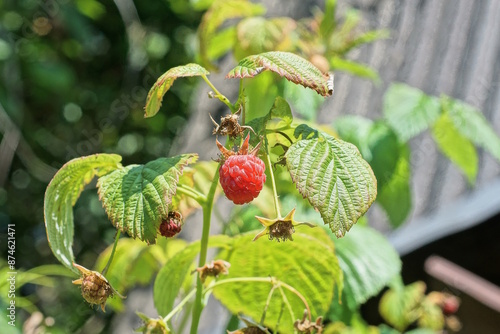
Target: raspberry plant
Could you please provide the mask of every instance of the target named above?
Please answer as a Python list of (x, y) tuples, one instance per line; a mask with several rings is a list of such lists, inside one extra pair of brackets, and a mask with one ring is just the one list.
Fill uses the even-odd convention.
[[(213, 95), (228, 107), (228, 116), (242, 114), (232, 120), (250, 119), (249, 123), (233, 126), (239, 133), (226, 133), (226, 148), (219, 143), (217, 131), (213, 142), (222, 152), (217, 168), (211, 164), (210, 187), (204, 191), (195, 188), (193, 180), (201, 163), (197, 162), (197, 155), (189, 153), (155, 160), (142, 165), (121, 166), (120, 156), (113, 154), (98, 154), (73, 160), (62, 167), (48, 187), (46, 194), (45, 215), (48, 239), (55, 255), (61, 263), (76, 273), (83, 270), (76, 262), (72, 252), (73, 232), (72, 208), (83, 188), (97, 176), (98, 193), (109, 219), (118, 231), (106, 268), (97, 276), (107, 283), (106, 275), (122, 233), (153, 246), (162, 233), (169, 238), (181, 224), (177, 212), (191, 206), (194, 199), (203, 211), (201, 240), (176, 253), (160, 270), (155, 280), (155, 304), (162, 319), (153, 320), (156, 327), (159, 322), (170, 328), (172, 317), (194, 297), (191, 332), (195, 334), (206, 296), (212, 292), (233, 314), (242, 313), (252, 318), (261, 320), (258, 325), (282, 332), (291, 332), (311, 326), (315, 331), (330, 306), (335, 288), (340, 295), (343, 286), (342, 271), (331, 240), (326, 231), (312, 222), (299, 223), (294, 219), (295, 209), (283, 216), (274, 171), (286, 169), (300, 194), (319, 212), (330, 233), (340, 238), (344, 236), (368, 209), (376, 198), (376, 179), (370, 167), (355, 146), (293, 119), (290, 107), (282, 97), (278, 97), (267, 115), (258, 118), (246, 113), (245, 82), (265, 71), (275, 72), (293, 83), (309, 88), (326, 97), (333, 93), (333, 76), (322, 72), (305, 59), (287, 52), (269, 52), (244, 58), (226, 77), (240, 79), (240, 94), (234, 104), (217, 90), (208, 79), (209, 72), (198, 64), (190, 64), (170, 69), (158, 79), (149, 93), (145, 109), (145, 117), (152, 117), (158, 112), (164, 95), (178, 77), (201, 76), (213, 90)], [(256, 218), (265, 228), (259, 233), (246, 233), (233, 237), (209, 236), (212, 209), (219, 181), (227, 197), (236, 204), (251, 202), (258, 195), (267, 180), (266, 187), (272, 191), (274, 215)], [(190, 275), (192, 262), (199, 254), (198, 277), (196, 287), (174, 308), (175, 299)], [(216, 261), (207, 266), (207, 251), (209, 247), (221, 248)], [(227, 149), (239, 142), (240, 148), (237, 152)], [(110, 286), (105, 289), (110, 295), (119, 288)], [(92, 304), (97, 298), (86, 298)], [(305, 319), (299, 321), (305, 309)], [(270, 240), (258, 237), (268, 235)], [(183, 176), (186, 167), (190, 171)], [(100, 298), (98, 304), (105, 305)]]

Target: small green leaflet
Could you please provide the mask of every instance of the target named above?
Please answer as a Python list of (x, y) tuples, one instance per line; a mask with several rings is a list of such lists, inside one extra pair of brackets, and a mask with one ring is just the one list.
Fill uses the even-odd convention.
[(471, 141), (460, 133), (447, 113), (443, 113), (436, 122), (432, 125), (432, 135), (442, 153), (450, 159), (454, 164), (458, 166), (468, 179), (469, 184), (473, 185), (476, 179), (478, 168), (478, 157), (476, 149)]
[(292, 53), (277, 51), (273, 51), (247, 57), (241, 60), (236, 67), (227, 74), (226, 78), (242, 78), (253, 77), (266, 70), (274, 72), (292, 82), (314, 90), (321, 95), (327, 97), (333, 95), (333, 76), (324, 74), (310, 62)]
[(74, 159), (66, 163), (56, 174), (48, 186), (45, 194), (44, 205), (44, 217), (48, 240), (53, 253), (60, 262), (75, 273), (79, 275), (79, 271), (73, 267), (74, 257), (72, 249), (74, 229), (73, 207), (80, 195), (86, 185), (90, 183), (95, 176), (102, 176), (120, 167), (121, 156), (114, 154), (98, 154)]
[(178, 156), (157, 159), (144, 165), (130, 165), (119, 169), (99, 179), (98, 184), (98, 193), (107, 214), (114, 226), (133, 237), (145, 241), (150, 244), (155, 242), (160, 224), (168, 215), (168, 205), (172, 202), (172, 197), (176, 192), (178, 181), (184, 167), (188, 164), (193, 162), (197, 159), (197, 154), (184, 154)]
[(343, 237), (346, 233), (368, 209), (376, 198), (377, 190), (377, 182), (372, 170), (369, 165), (362, 157), (357, 148), (353, 145), (325, 134), (321, 137), (314, 139), (301, 140), (291, 145), (286, 154), (286, 164), (292, 178), (301, 194), (320, 212), (325, 224), (329, 225), (332, 232), (339, 238)]
[(208, 75), (210, 73), (204, 68), (197, 64), (193, 63), (176, 67), (170, 69), (161, 76), (158, 79), (150, 90), (147, 97), (144, 117), (153, 117), (160, 109), (163, 97), (173, 84), (175, 80), (179, 77), (204, 76)]

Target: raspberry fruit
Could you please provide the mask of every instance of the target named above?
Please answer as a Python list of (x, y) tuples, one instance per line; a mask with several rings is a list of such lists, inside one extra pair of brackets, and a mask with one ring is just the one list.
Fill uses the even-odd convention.
[(180, 232), (182, 228), (182, 216), (179, 212), (175, 211), (170, 211), (168, 214), (167, 219), (163, 221), (160, 225), (159, 230), (161, 235), (165, 237), (170, 238), (174, 236)]
[(248, 203), (258, 196), (263, 187), (266, 179), (265, 172), (265, 165), (263, 161), (256, 156), (260, 146), (260, 143), (248, 154), (248, 146), (249, 136), (248, 134), (239, 151), (237, 152), (230, 151), (225, 148), (217, 141), (216, 142), (224, 157), (223, 160), (224, 162), (219, 169), (220, 179), (220, 183), (227, 198), (231, 200), (235, 204), (243, 204)]

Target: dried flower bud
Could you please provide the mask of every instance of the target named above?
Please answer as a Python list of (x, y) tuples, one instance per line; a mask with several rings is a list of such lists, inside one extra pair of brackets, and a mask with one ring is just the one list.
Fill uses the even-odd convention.
[(137, 332), (141, 332), (144, 334), (167, 334), (171, 333), (167, 325), (161, 317), (156, 319), (150, 318), (144, 314), (137, 312), (137, 314), (144, 322), (144, 324), (140, 327), (136, 329)]
[(305, 309), (304, 314), (302, 320), (296, 320), (294, 323), (294, 328), (300, 332), (301, 333), (306, 333), (310, 334), (312, 333), (321, 334), (323, 331), (322, 317), (318, 317), (315, 322), (311, 322), (308, 318), (308, 313)]
[(115, 291), (104, 276), (98, 272), (89, 270), (84, 267), (74, 263), (72, 264), (78, 269), (83, 276), (79, 279), (75, 280), (71, 283), (78, 285), (81, 285), (81, 289), (82, 295), (86, 301), (92, 305), (100, 305), (103, 312), (105, 312), (105, 306), (107, 299), (115, 294), (116, 294), (122, 298), (125, 298)]
[(221, 274), (228, 274), (228, 268), (230, 267), (230, 263), (227, 262), (222, 260), (217, 260), (198, 268), (196, 268), (193, 272), (197, 271), (202, 282), (204, 282), (207, 276), (217, 277)]

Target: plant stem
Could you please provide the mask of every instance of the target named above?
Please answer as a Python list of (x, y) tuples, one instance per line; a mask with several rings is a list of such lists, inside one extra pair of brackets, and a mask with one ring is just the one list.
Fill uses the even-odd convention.
[(275, 212), (278, 219), (282, 218), (280, 211), (278, 198), (275, 180), (274, 175), (272, 168), (270, 157), (268, 153), (267, 140), (266, 143), (266, 148), (265, 157), (267, 165), (267, 167), (269, 171), (271, 179), (273, 194), (274, 205), (275, 207)]
[[(217, 168), (208, 194), (205, 202), (202, 206), (203, 212), (203, 226), (199, 259), (198, 267), (203, 267), (206, 261), (211, 220), (211, 216), (215, 194), (219, 178), (219, 168)], [(197, 333), (200, 317), (204, 306), (202, 302), (203, 292), (203, 285), (198, 275), (197, 282), (196, 295), (193, 313), (190, 333), (195, 334)]]
[(196, 292), (196, 289), (194, 289), (189, 292), (189, 293), (173, 310), (163, 318), (164, 322), (167, 323), (176, 313), (180, 311), (183, 307)]
[(188, 186), (182, 184), (178, 184), (177, 188), (177, 192), (184, 194), (190, 197), (200, 204), (201, 205), (205, 205), (203, 204), (207, 201), (206, 196), (194, 189)]
[(274, 292), (274, 290), (278, 287), (275, 285), (273, 285), (268, 295), (264, 309), (262, 315), (260, 322), (260, 325), (263, 325), (266, 316), (267, 310), (269, 306), (272, 296)]
[(111, 254), (105, 267), (102, 271), (101, 273), (104, 277), (107, 272), (114, 256), (117, 245), (121, 232), (120, 230), (117, 230), (115, 237), (115, 239)]
[(202, 77), (207, 84), (208, 84), (215, 94), (215, 97), (218, 98), (218, 99), (229, 107), (232, 113), (234, 113), (237, 111), (235, 107), (228, 99), (228, 98), (221, 94), (217, 89), (210, 81), (206, 76), (207, 75), (202, 75)]

